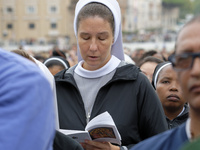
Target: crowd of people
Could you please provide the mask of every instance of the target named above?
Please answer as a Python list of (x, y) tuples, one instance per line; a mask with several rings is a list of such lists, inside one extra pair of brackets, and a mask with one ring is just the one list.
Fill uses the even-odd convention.
[[(144, 51), (139, 49), (134, 57), (126, 53), (123, 47), (121, 24), (121, 14), (119, 5), (116, 0), (79, 0), (76, 5), (74, 23), (74, 30), (77, 41), (77, 49), (71, 51), (67, 54), (61, 50), (55, 48), (52, 52), (49, 57), (39, 60), (39, 57), (33, 56), (22, 49), (14, 50), (10, 52), (0, 49), (0, 84), (1, 88), (0, 93), (0, 121), (1, 125), (0, 130), (0, 149), (13, 150), (17, 149), (22, 150), (84, 150), (144, 150), (148, 149), (157, 150), (180, 150), (199, 149), (200, 125), (200, 67), (200, 32), (199, 28), (200, 22), (200, 16), (196, 16), (181, 29), (177, 36), (175, 50), (169, 57), (155, 50)], [(64, 134), (58, 129), (79, 130), (84, 130), (89, 121), (105, 111), (109, 112), (113, 119), (121, 137), (121, 145), (114, 144), (110, 142), (104, 141), (86, 140), (80, 143)]]

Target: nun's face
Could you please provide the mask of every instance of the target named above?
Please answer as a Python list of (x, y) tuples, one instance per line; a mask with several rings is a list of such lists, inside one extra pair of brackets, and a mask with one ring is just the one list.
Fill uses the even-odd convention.
[(179, 83), (178, 80), (176, 72), (172, 69), (171, 65), (169, 65), (164, 68), (163, 68), (159, 74), (156, 89), (156, 91), (158, 95), (163, 107), (165, 111), (172, 112), (181, 112), (186, 101), (185, 100), (183, 96), (181, 88)]
[(53, 76), (57, 74), (59, 72), (65, 68), (63, 67), (62, 67), (59, 65), (55, 65), (53, 66), (48, 68), (51, 73)]
[(88, 70), (96, 70), (102, 67), (110, 60), (111, 56), (111, 47), (113, 43), (114, 39), (111, 26), (109, 22), (106, 20), (97, 16), (93, 17), (91, 17), (81, 20), (79, 25), (78, 32), (78, 42), (81, 55), (84, 61), (83, 65), (83, 69), (84, 68)]

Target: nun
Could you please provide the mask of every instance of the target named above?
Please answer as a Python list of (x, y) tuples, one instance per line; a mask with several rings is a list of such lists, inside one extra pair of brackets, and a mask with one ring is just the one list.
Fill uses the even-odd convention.
[(78, 64), (62, 71), (55, 75), (57, 94), (59, 119), (60, 129), (80, 130), (84, 130), (89, 121), (98, 115), (106, 111), (111, 115), (121, 136), (121, 145), (117, 145), (106, 141), (100, 142), (93, 140), (90, 141), (86, 140), (81, 144), (85, 150), (94, 149), (105, 149), (116, 150), (122, 149), (126, 150), (143, 140), (157, 134), (167, 130), (167, 124), (162, 106), (152, 86), (144, 74), (140, 72), (139, 68), (132, 64), (127, 64), (124, 60), (124, 54), (122, 42), (121, 17), (120, 7), (116, 0), (79, 0), (75, 8), (74, 29), (77, 41), (77, 46)]
[(171, 129), (177, 127), (182, 124), (188, 119), (189, 115), (189, 108), (187, 104), (186, 105), (186, 100), (184, 96), (180, 85), (178, 81), (178, 77), (175, 71), (173, 70), (171, 62), (164, 62), (159, 64), (158, 64), (155, 69), (153, 74), (153, 78), (152, 83), (161, 102), (165, 113), (167, 122), (168, 124), (168, 128)]
[(64, 58), (63, 57), (55, 56), (53, 57), (51, 57), (45, 60), (44, 63), (44, 64), (49, 70), (53, 76), (64, 69), (68, 69), (70, 66), (69, 62)]

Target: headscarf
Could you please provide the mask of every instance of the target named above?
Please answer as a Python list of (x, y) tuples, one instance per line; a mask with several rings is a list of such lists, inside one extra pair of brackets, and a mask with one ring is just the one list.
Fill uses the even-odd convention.
[[(76, 6), (75, 10), (74, 27), (74, 31), (77, 38), (77, 33), (76, 24), (78, 15), (80, 11), (85, 5), (90, 3), (95, 2), (103, 4), (109, 8), (113, 14), (115, 23), (115, 24), (114, 42), (111, 48), (111, 54), (115, 56), (119, 59), (122, 60), (124, 60), (124, 55), (122, 42), (122, 38), (121, 21), (121, 11), (118, 2), (115, 0), (79, 0)], [(77, 43), (77, 49), (78, 61), (80, 62), (82, 59), (79, 48), (79, 46)]]
[(49, 70), (43, 63), (36, 59), (32, 56), (30, 56), (35, 62), (36, 64), (39, 68), (44, 74), (44, 75), (49, 82), (53, 92), (54, 105), (55, 113), (56, 129), (59, 129), (59, 124), (58, 113), (57, 102), (56, 89), (54, 77)]
[(154, 71), (152, 79), (152, 84), (154, 88), (155, 89), (156, 89), (158, 77), (162, 69), (169, 65), (171, 65), (171, 62), (166, 61), (164, 62), (163, 62), (157, 65)]
[(58, 57), (53, 56), (55, 57), (51, 57), (44, 61), (44, 65), (48, 66), (47, 67), (55, 63), (59, 63), (60, 64), (66, 69), (68, 69), (70, 66), (68, 61), (62, 57), (56, 56)]

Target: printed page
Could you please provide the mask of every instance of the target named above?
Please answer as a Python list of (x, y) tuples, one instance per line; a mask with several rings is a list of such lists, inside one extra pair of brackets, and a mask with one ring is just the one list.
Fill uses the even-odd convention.
[(118, 144), (119, 145), (121, 145), (121, 137), (113, 120), (110, 114), (107, 111), (97, 116), (90, 121), (86, 127), (86, 129), (84, 130), (88, 131), (92, 139), (92, 140), (101, 141), (105, 141)]

